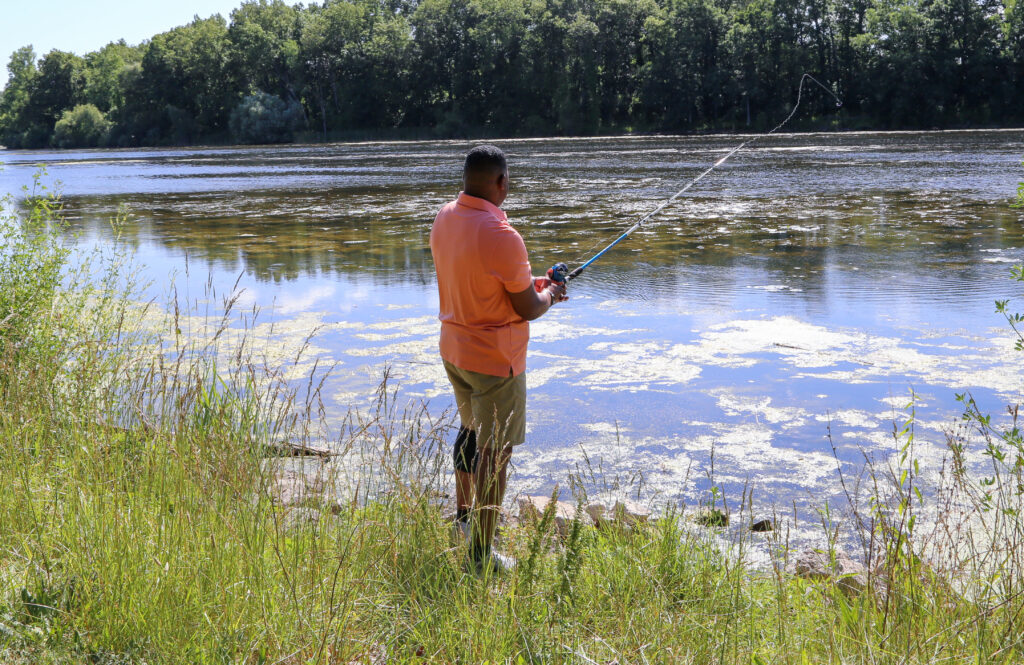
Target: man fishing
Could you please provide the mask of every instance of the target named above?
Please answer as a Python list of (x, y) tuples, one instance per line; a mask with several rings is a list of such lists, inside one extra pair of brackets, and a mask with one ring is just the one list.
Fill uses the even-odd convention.
[[(526, 356), (530, 322), (547, 312), (555, 303), (566, 299), (565, 284), (533, 276), (524, 242), (500, 207), (509, 192), (509, 173), (505, 154), (496, 146), (484, 145), (473, 148), (465, 157), (462, 193), (438, 212), (429, 237), (440, 297), (440, 353), (455, 394), (461, 425), (454, 447), (456, 482), (457, 519), (461, 529), (469, 529), (470, 565), (475, 572), (501, 571), (514, 566), (514, 559), (492, 552), (492, 543), (507, 482), (507, 468), (514, 445), (525, 442)], [(474, 492), (476, 509), (471, 513)]]

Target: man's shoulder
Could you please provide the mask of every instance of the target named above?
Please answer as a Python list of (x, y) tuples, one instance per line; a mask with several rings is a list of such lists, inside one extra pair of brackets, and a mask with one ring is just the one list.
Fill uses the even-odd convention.
[(440, 219), (451, 214), (455, 209), (457, 205), (457, 200), (452, 200), (442, 206), (439, 210), (435, 217), (435, 220)]
[(525, 244), (519, 232), (505, 220), (494, 219), (485, 224), (479, 236), (482, 251), (506, 252), (510, 250), (525, 250)]

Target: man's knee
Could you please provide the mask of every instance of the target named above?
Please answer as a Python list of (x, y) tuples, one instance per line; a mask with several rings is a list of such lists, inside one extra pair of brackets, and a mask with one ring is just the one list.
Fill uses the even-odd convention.
[(457, 471), (474, 474), (478, 462), (477, 439), (476, 432), (465, 427), (461, 426), (455, 441), (453, 453), (454, 466)]
[(479, 461), (477, 465), (477, 476), (479, 478), (503, 474), (509, 464), (514, 448), (512, 444), (506, 444), (500, 448), (496, 448), (490, 447), (486, 449), (478, 449), (477, 457)]
[(498, 452), (496, 456), (499, 467), (506, 467), (509, 463), (515, 446), (511, 443), (506, 443)]

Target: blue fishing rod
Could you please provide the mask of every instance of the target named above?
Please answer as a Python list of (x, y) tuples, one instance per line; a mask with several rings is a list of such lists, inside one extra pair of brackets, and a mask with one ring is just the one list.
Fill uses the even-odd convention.
[(612, 242), (584, 263), (570, 272), (566, 263), (559, 263), (548, 270), (548, 277), (557, 284), (565, 283), (577, 277), (586, 269), (614, 247), (627, 238), (649, 220), (674, 202), (692, 187), (743, 148), (759, 140), (776, 132), (787, 124), (795, 115), (800, 105), (804, 83), (809, 80), (816, 84), (835, 99), (837, 108), (842, 106), (842, 102), (833, 91), (809, 74), (804, 73), (800, 79), (796, 103), (788, 116), (780, 123), (769, 131), (746, 140), (734, 148), (724, 156), (694, 178), (668, 199), (641, 218)]

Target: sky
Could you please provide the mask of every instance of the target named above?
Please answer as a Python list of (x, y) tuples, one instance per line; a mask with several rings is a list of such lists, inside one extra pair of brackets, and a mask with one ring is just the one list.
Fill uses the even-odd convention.
[(7, 80), (6, 66), (12, 51), (28, 44), (32, 44), (38, 57), (56, 48), (82, 55), (122, 38), (133, 45), (156, 34), (190, 22), (196, 14), (203, 18), (219, 12), (227, 20), (231, 11), (239, 6), (243, 0), (0, 0), (0, 88)]

